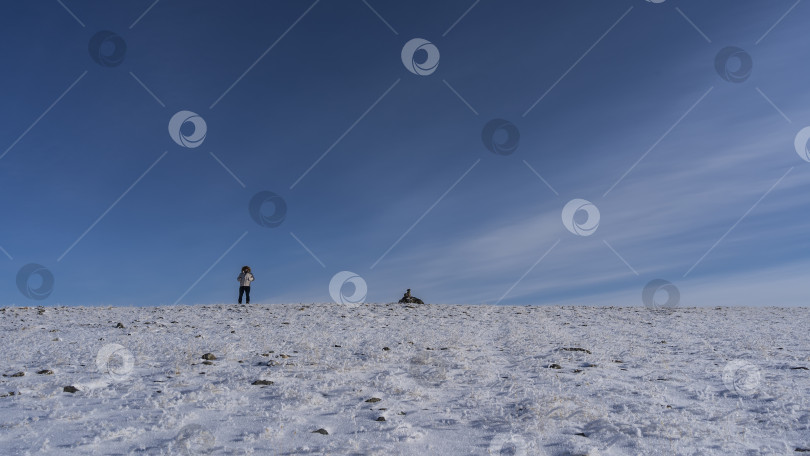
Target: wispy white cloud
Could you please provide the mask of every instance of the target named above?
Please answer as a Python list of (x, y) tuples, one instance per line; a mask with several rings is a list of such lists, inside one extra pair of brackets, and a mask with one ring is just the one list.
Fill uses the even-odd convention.
[[(656, 152), (655, 158), (639, 166), (614, 193), (603, 199), (592, 199), (602, 212), (601, 226), (592, 238), (576, 237), (564, 229), (559, 215), (566, 199), (547, 200), (537, 213), (527, 214), (524, 207), (515, 206), (509, 216), (491, 219), (461, 233), (454, 239), (410, 245), (388, 259), (383, 288), (396, 287), (396, 280), (406, 276), (448, 302), (493, 302), (559, 238), (561, 243), (506, 299), (521, 302), (554, 294), (585, 295), (596, 286), (609, 291), (632, 281), (642, 283), (661, 273), (673, 280), (682, 276), (791, 166), (798, 166), (797, 174), (787, 176), (694, 271), (695, 281), (708, 280), (700, 286), (700, 296), (722, 296), (721, 288), (714, 295), (708, 278), (717, 274), (714, 263), (733, 261), (742, 273), (725, 272), (723, 287), (728, 287), (737, 273), (741, 286), (750, 287), (751, 270), (773, 271), (772, 264), (758, 265), (757, 252), (768, 239), (797, 237), (810, 230), (810, 219), (798, 217), (788, 224), (772, 222), (806, 206), (807, 183), (805, 167), (791, 148), (792, 137), (785, 138), (786, 132), (770, 130), (758, 115), (735, 121), (743, 139), (728, 141), (716, 133), (718, 125), (691, 125), (690, 134), (672, 135)], [(608, 240), (640, 275), (639, 279), (601, 240)], [(768, 295), (766, 291), (746, 294), (749, 305)], [(599, 194), (599, 184), (580, 187), (581, 194)], [(771, 281), (775, 289), (783, 282), (776, 272)], [(570, 180), (571, 176), (555, 176), (559, 182)], [(617, 170), (615, 163), (603, 169)]]
[[(805, 307), (810, 306), (806, 283), (807, 272), (810, 268), (810, 261), (803, 261), (759, 270), (679, 281), (674, 279), (672, 283), (678, 288), (680, 295), (679, 307), (732, 306), (798, 306)], [(615, 291), (595, 293), (559, 300), (552, 303), (537, 303), (540, 304), (571, 305), (625, 306), (643, 306), (641, 294), (643, 287), (626, 287)], [(661, 301), (665, 300), (667, 296), (661, 296)]]

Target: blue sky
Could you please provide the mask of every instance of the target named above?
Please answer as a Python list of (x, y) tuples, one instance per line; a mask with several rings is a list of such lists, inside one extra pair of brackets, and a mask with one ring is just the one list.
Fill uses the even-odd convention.
[[(807, 305), (810, 166), (795, 150), (794, 138), (810, 121), (808, 4), (794, 1), (508, 1), (330, 1), (214, 2), (145, 1), (92, 3), (18, 2), (2, 6), (0, 59), (6, 64), (0, 78), (0, 201), (4, 222), (0, 226), (0, 305), (148, 305), (234, 302), (239, 268), (250, 264), (255, 274), (254, 303), (330, 301), (329, 280), (340, 271), (353, 271), (367, 283), (367, 302), (395, 301), (406, 288), (433, 303), (641, 305), (641, 289), (654, 278), (668, 280), (680, 289), (680, 305)], [(599, 226), (591, 236), (574, 235), (563, 226), (561, 210), (572, 199), (586, 199), (599, 209)], [(401, 60), (402, 47), (413, 38), (426, 39), (439, 50), (439, 66), (427, 75), (412, 74)], [(169, 120), (180, 111), (194, 112), (205, 121), (206, 136), (197, 148), (182, 147), (169, 136)], [(493, 118), (511, 122), (521, 135), (515, 153), (500, 156), (485, 148), (481, 131)], [(742, 49), (753, 61), (752, 71), (741, 83), (723, 80), (714, 63), (720, 51), (730, 45)], [(249, 201), (259, 192), (272, 192), (284, 200), (287, 211), (278, 227), (261, 226), (250, 216)], [(90, 40), (102, 30), (127, 46), (121, 61), (101, 65), (91, 58)], [(28, 264), (40, 264), (54, 280), (43, 288), (43, 275), (19, 276)], [(110, 38), (94, 55), (110, 56), (115, 48)], [(731, 58), (725, 68), (736, 72), (740, 61)], [(186, 123), (180, 133), (189, 136), (195, 129)], [(48, 297), (33, 300), (28, 288)]]

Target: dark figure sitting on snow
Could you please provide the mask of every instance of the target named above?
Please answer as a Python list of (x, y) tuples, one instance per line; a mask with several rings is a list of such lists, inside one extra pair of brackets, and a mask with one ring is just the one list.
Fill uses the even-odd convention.
[(408, 288), (404, 295), (400, 300), (399, 303), (421, 304), (425, 303), (420, 299), (412, 296), (411, 294), (411, 290), (409, 289)]

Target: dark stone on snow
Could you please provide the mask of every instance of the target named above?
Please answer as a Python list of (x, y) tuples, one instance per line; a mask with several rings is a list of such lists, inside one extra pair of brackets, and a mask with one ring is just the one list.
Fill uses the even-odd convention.
[(558, 365), (560, 364), (553, 363), (548, 366), (549, 368), (558, 369), (562, 369), (562, 366)]
[(795, 370), (810, 370), (806, 367), (802, 366), (798, 367), (793, 367), (790, 369)]
[(326, 430), (322, 428), (312, 432), (313, 433), (318, 433), (324, 435), (329, 435), (328, 431), (326, 431)]
[(385, 417), (381, 416), (379, 417), (374, 421), (382, 422), (386, 421)]
[(115, 325), (115, 329), (116, 328), (124, 329), (126, 327), (120, 322), (119, 322)]
[(207, 353), (202, 356), (202, 359), (207, 360), (215, 360), (217, 359), (215, 355), (211, 353)]
[(22, 377), (26, 374), (23, 372), (17, 372), (11, 375), (9, 376), (11, 377)]
[(47, 369), (43, 370), (41, 370), (37, 372), (37, 374), (42, 375), (52, 375), (55, 373), (51, 370)]
[(215, 364), (211, 361), (205, 360), (207, 361), (203, 361), (202, 364), (207, 365), (211, 365)]
[(74, 386), (70, 385), (69, 386), (65, 386), (63, 389), (64, 392), (71, 393), (75, 393), (79, 391), (79, 389)]
[(374, 403), (382, 401), (380, 400), (382, 399), (375, 397), (373, 397), (364, 401), (368, 403)]
[(576, 347), (572, 347), (570, 348), (562, 348), (563, 351), (573, 351), (584, 352), (588, 354), (592, 354), (590, 353), (592, 352), (586, 349)]
[(252, 385), (273, 385), (274, 383), (273, 381), (267, 380), (257, 380), (253, 382), (252, 381)]

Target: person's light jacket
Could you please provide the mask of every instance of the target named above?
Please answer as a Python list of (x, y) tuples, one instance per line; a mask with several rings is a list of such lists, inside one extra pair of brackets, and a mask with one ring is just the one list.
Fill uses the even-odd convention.
[(240, 283), (240, 286), (244, 286), (249, 287), (254, 279), (254, 277), (252, 273), (248, 272), (244, 273), (240, 273), (237, 279)]

